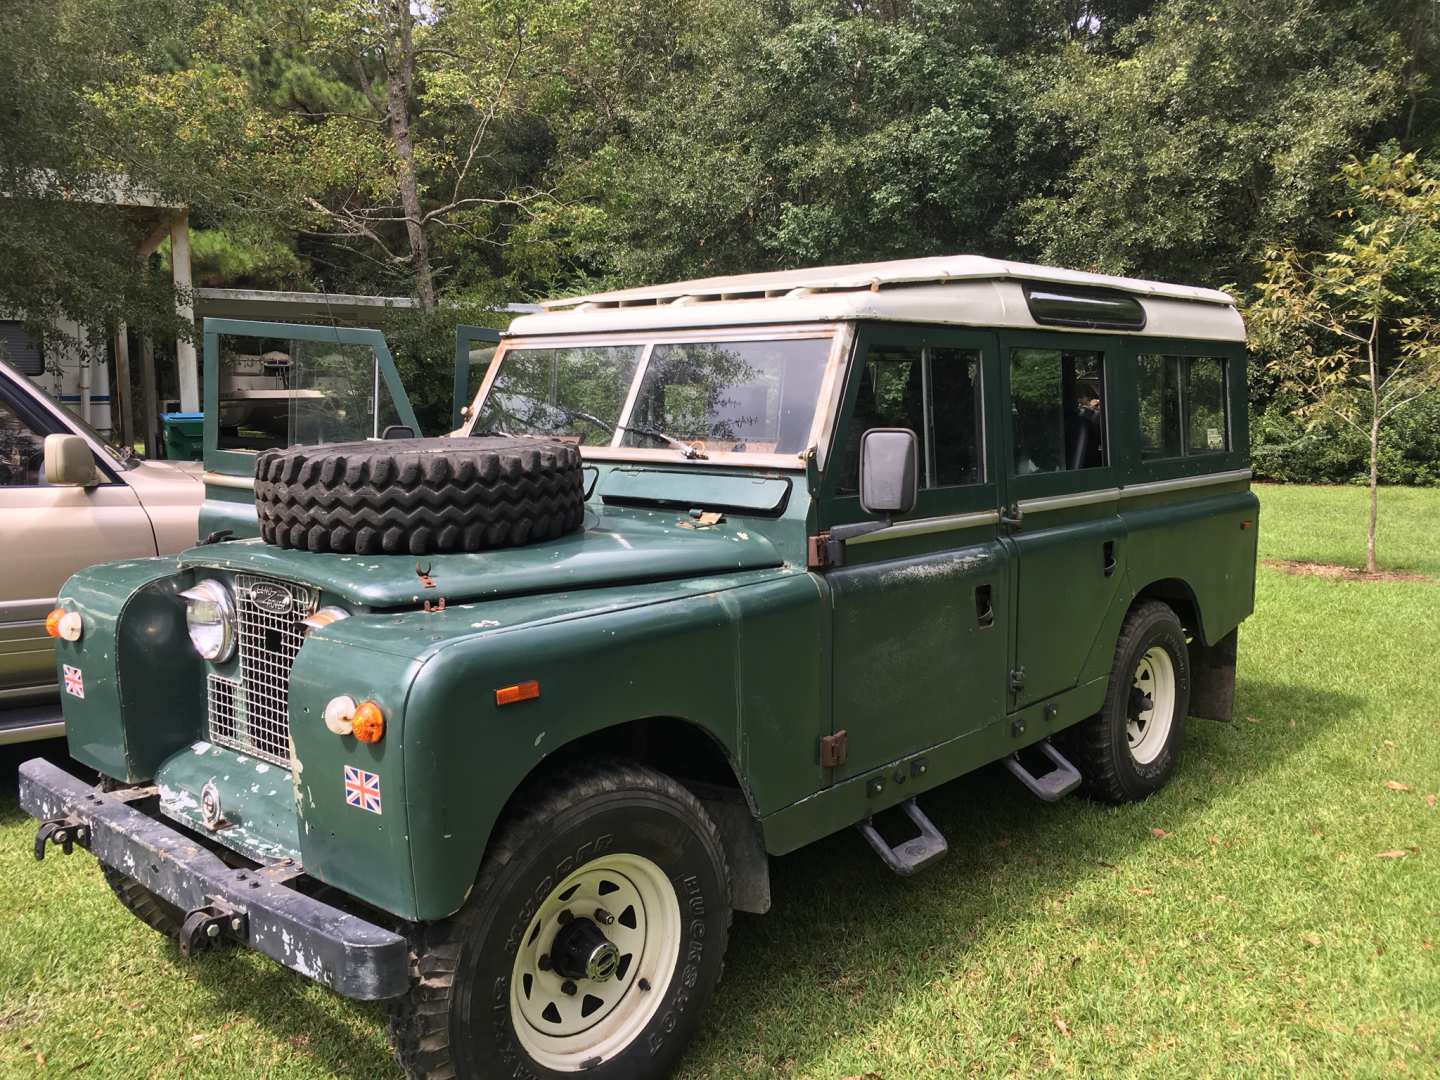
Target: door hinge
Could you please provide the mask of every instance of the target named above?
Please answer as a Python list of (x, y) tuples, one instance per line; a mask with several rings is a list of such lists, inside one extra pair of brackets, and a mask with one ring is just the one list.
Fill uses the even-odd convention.
[(831, 542), (831, 537), (828, 531), (808, 537), (807, 558), (807, 568), (813, 570), (825, 569), (832, 565)]
[(1018, 666), (1009, 673), (1009, 683), (1010, 691), (1017, 694), (1023, 691), (1025, 683), (1025, 670), (1022, 666)]
[(822, 768), (834, 768), (844, 765), (847, 759), (848, 747), (848, 736), (847, 731), (842, 730), (820, 738), (820, 764)]

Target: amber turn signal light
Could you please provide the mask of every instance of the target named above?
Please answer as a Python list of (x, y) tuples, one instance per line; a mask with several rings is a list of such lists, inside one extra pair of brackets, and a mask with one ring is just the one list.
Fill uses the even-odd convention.
[(540, 694), (540, 687), (538, 681), (532, 680), (523, 683), (497, 688), (495, 692), (496, 705), (501, 706), (538, 698)]
[(78, 641), (81, 636), (83, 627), (83, 621), (79, 612), (69, 611), (63, 608), (57, 607), (48, 613), (45, 620), (45, 628), (48, 635), (72, 642)]
[(356, 706), (352, 718), (352, 732), (356, 739), (365, 743), (377, 743), (383, 738), (385, 726), (385, 719), (382, 709), (376, 702), (367, 700)]

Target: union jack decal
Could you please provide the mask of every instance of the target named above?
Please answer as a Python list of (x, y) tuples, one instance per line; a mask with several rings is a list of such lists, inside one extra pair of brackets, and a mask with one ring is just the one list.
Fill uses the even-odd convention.
[(78, 667), (63, 663), (63, 679), (65, 692), (82, 700), (85, 696), (82, 670)]
[(347, 765), (343, 767), (344, 774), (345, 796), (347, 804), (358, 807), (378, 815), (382, 813), (380, 778), (378, 774)]

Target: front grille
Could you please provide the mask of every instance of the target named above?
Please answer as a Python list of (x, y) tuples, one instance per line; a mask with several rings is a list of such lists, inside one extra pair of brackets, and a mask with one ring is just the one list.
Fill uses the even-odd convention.
[[(304, 639), (303, 619), (316, 611), (318, 592), (302, 585), (239, 573), (234, 583), (239, 680), (211, 673), (208, 682), (208, 722), (210, 741), (289, 768), (291, 758), (288, 719), (288, 686), (291, 667)], [(257, 588), (267, 604), (257, 603)], [(287, 599), (282, 605), (275, 602), (281, 596)]]

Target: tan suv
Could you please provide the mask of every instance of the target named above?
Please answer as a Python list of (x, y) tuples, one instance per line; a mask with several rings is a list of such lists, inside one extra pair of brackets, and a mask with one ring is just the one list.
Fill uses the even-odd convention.
[(75, 572), (98, 562), (175, 553), (195, 544), (204, 489), (200, 463), (143, 461), (126, 448), (117, 448), (50, 399), (15, 369), (0, 361), (0, 745), (63, 734), (54, 647), (44, 624), (62, 584)]

